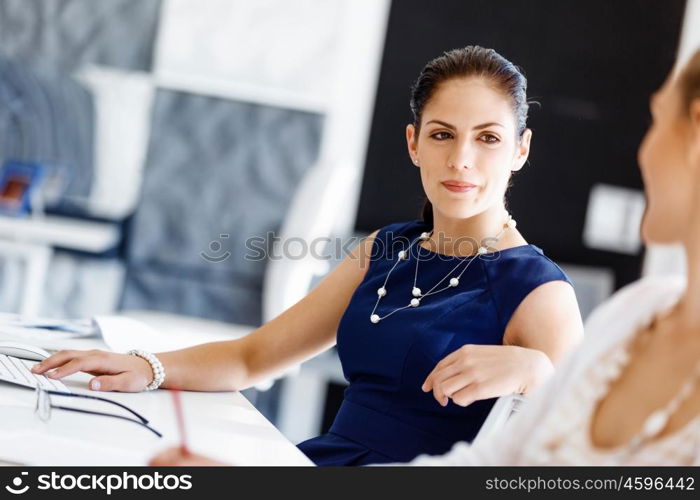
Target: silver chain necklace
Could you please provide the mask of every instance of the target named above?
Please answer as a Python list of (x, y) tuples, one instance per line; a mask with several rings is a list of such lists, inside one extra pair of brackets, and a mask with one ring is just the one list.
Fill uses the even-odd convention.
[[(412, 247), (422, 241), (428, 240), (434, 231), (430, 232), (424, 232), (411, 243), (407, 250), (402, 250), (398, 252), (398, 258), (387, 274), (384, 281), (383, 285), (377, 289), (377, 300), (371, 313), (369, 318), (371, 323), (375, 324), (397, 312), (404, 309), (418, 307), (422, 299), (428, 296), (437, 294), (444, 291), (458, 286), (460, 278), (467, 270), (471, 264), (476, 259), (489, 252), (485, 246), (479, 246), (477, 253), (467, 260), (462, 260), (440, 280), (425, 293), (417, 286), (418, 269), (420, 258), (420, 246), (417, 251), (413, 285), (411, 291), (412, 298), (405, 306), (399, 307), (382, 316), (377, 313), (377, 309), (382, 298), (384, 298), (388, 293), (386, 286), (391, 274), (401, 261), (408, 260)], [(508, 214), (508, 219), (503, 225), (502, 229), (493, 240), (498, 241), (507, 229), (512, 229), (516, 227), (516, 221)], [(466, 264), (459, 274), (450, 278), (448, 284), (438, 289), (437, 288), (461, 266), (466, 262)]]

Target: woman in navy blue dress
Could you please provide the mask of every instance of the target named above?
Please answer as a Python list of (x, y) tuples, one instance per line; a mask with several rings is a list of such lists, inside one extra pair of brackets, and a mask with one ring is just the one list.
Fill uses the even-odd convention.
[[(561, 269), (521, 235), (505, 207), (505, 195), (513, 173), (526, 164), (532, 132), (526, 128), (527, 108), (526, 81), (520, 70), (493, 50), (470, 46), (447, 53), (427, 64), (414, 84), (411, 103), (414, 119), (405, 129), (409, 155), (419, 171), (427, 199), (422, 219), (392, 224), (374, 232), (300, 302), (243, 339), (207, 344), (157, 355), (167, 374), (161, 386), (195, 390), (239, 390), (335, 345), (349, 384), (341, 407), (329, 432), (298, 445), (317, 465), (354, 465), (408, 461), (420, 454), (444, 454), (456, 441), (472, 441), (498, 396), (532, 392), (551, 374), (553, 367), (582, 337), (581, 320), (572, 286)], [(37, 374), (56, 367), (56, 379), (82, 369), (97, 375), (91, 382), (92, 389), (140, 391), (153, 380), (150, 364), (140, 357), (96, 352), (61, 351), (39, 365)], [(170, 450), (154, 463), (211, 463), (202, 458)]]
[[(427, 64), (413, 87), (411, 106), (415, 118), (406, 131), (409, 154), (419, 171), (428, 198), (422, 220), (388, 225), (374, 234), (368, 270), (339, 323), (337, 342), (339, 356), (349, 385), (330, 432), (299, 444), (300, 449), (319, 465), (343, 465), (409, 461), (420, 453), (443, 454), (457, 441), (473, 441), (498, 395), (529, 392), (542, 379), (537, 354), (544, 352), (555, 361), (583, 335), (579, 314), (568, 277), (536, 246), (527, 244), (506, 212), (504, 198), (512, 172), (521, 169), (528, 156), (531, 133), (525, 126), (527, 111), (524, 76), (510, 63), (491, 50), (469, 47), (451, 52)], [(533, 379), (527, 376), (528, 366), (532, 366)]]

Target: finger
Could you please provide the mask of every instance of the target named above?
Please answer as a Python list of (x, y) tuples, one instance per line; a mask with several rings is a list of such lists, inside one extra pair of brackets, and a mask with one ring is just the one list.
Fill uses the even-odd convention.
[(446, 367), (433, 375), (432, 388), (436, 400), (444, 406), (446, 403), (446, 398), (450, 396), (444, 392), (444, 381), (460, 373), (463, 368), (461, 363), (454, 363)]
[(433, 384), (432, 390), (434, 399), (442, 406), (446, 406), (448, 402), (439, 382)]
[(434, 371), (427, 376), (421, 387), (422, 392), (427, 392), (433, 389), (433, 375)]
[(177, 446), (165, 450), (159, 453), (150, 460), (148, 464), (150, 466), (168, 466), (173, 465), (182, 458), (182, 454), (181, 447)]
[(31, 371), (34, 373), (41, 374), (48, 370), (62, 365), (77, 357), (88, 354), (91, 351), (62, 350), (51, 356), (32, 366)]
[(89, 386), (91, 390), (107, 392), (109, 391), (128, 392), (140, 392), (149, 384), (144, 378), (132, 372), (126, 372), (115, 375), (100, 375), (90, 380)]
[(435, 382), (435, 377), (436, 373), (452, 365), (459, 360), (464, 360), (470, 353), (474, 346), (469, 344), (465, 344), (449, 354), (439, 362), (437, 364), (428, 376), (423, 384), (422, 389), (426, 392), (433, 389)]
[(448, 399), (441, 390), (434, 388), (433, 391), (433, 396), (436, 401), (443, 407), (447, 406), (448, 402), (449, 402)]
[(454, 403), (460, 406), (465, 407), (478, 400), (485, 399), (483, 392), (483, 387), (478, 383), (473, 383), (453, 394), (452, 399)]
[(424, 392), (428, 392), (432, 390), (433, 390), (435, 382), (435, 378), (437, 371), (438, 373), (437, 367), (430, 372), (430, 373), (426, 378), (421, 387), (422, 391)]
[(160, 453), (151, 459), (148, 464), (150, 466), (228, 466), (228, 464), (210, 459), (201, 455), (190, 453), (183, 453), (181, 447), (174, 447)]
[(453, 376), (443, 380), (440, 384), (440, 388), (442, 392), (446, 397), (453, 398), (458, 391), (476, 382), (475, 378), (470, 371), (460, 371)]
[(459, 359), (463, 359), (466, 356), (470, 355), (475, 346), (469, 344), (465, 344), (455, 350), (445, 357), (441, 362), (445, 365), (451, 364)]
[(53, 379), (59, 379), (80, 371), (90, 371), (99, 369), (103, 363), (103, 357), (90, 354), (92, 355), (77, 357), (69, 361), (65, 364), (48, 373), (46, 376)]
[(230, 467), (234, 464), (226, 464), (217, 460), (212, 460), (211, 458), (203, 457), (199, 455), (191, 455), (185, 459), (178, 465), (194, 466), (217, 467)]
[(199, 455), (190, 453), (184, 456), (176, 465), (181, 466), (228, 466), (230, 465)]
[(436, 377), (438, 373), (452, 365), (454, 363), (447, 363), (444, 359), (436, 365), (426, 378), (422, 386), (422, 391), (427, 392), (433, 389), (436, 382)]

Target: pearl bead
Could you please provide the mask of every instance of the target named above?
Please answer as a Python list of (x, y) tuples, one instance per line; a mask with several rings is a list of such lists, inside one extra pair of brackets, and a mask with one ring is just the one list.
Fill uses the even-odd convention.
[(370, 321), (375, 324), (379, 322), (380, 320), (379, 316), (375, 314), (372, 314), (370, 317)]
[(410, 304), (412, 307), (416, 307), (420, 304), (420, 300), (417, 298), (415, 298), (411, 300)]
[(512, 229), (515, 229), (517, 224), (516, 220), (511, 218), (507, 221), (506, 225)]
[(420, 239), (424, 241), (429, 239), (430, 235), (430, 234), (426, 232), (422, 232), (424, 233), (421, 233)]
[(662, 430), (666, 425), (669, 417), (666, 413), (665, 409), (661, 409), (656, 411), (649, 416), (646, 421), (643, 427), (642, 431), (645, 436), (650, 437), (654, 436)]
[(678, 399), (682, 400), (686, 398), (691, 394), (693, 390), (693, 386), (691, 385), (686, 385), (682, 387), (678, 393)]
[(406, 258), (406, 252), (402, 250), (398, 252), (398, 255), (399, 259), (403, 259), (402, 260)]
[(420, 297), (422, 293), (420, 288), (414, 287), (412, 290), (412, 295), (415, 297)]
[(452, 277), (454, 278), (451, 278), (449, 283), (451, 287), (455, 287), (459, 284), (459, 280), (460, 279)]
[(484, 246), (478, 248), (478, 254), (483, 255), (487, 253), (489, 253), (488, 252), (487, 248), (483, 247)]
[(378, 296), (381, 297), (385, 296), (387, 292), (387, 291), (384, 287), (380, 287), (377, 291)]

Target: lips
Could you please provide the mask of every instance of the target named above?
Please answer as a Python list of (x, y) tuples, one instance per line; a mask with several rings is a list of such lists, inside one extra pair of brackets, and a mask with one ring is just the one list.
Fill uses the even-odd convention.
[(447, 181), (443, 181), (442, 184), (449, 190), (455, 192), (468, 192), (472, 190), (478, 186), (468, 182), (455, 181), (449, 180)]

